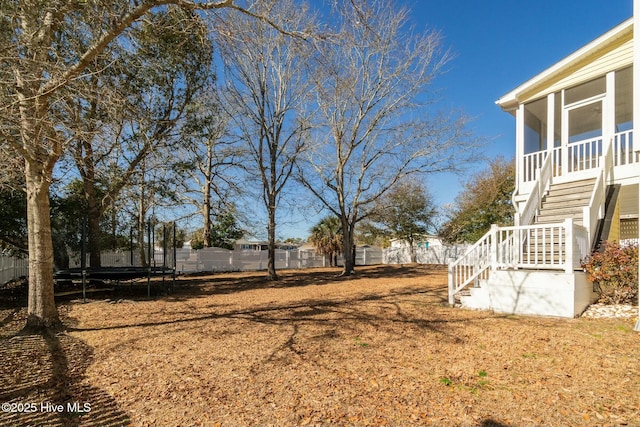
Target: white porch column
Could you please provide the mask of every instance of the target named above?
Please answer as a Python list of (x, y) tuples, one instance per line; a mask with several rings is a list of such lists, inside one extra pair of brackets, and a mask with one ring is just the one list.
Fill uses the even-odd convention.
[[(516, 120), (516, 139), (515, 162), (515, 187), (514, 196), (519, 193), (520, 184), (522, 181), (524, 146), (524, 132), (525, 128), (524, 119), (524, 105), (520, 104), (517, 109), (515, 114)], [(512, 195), (512, 202), (516, 211), (514, 215), (514, 226), (520, 226), (521, 204), (516, 205)]]
[(546, 150), (548, 156), (553, 156), (554, 142), (555, 134), (554, 136), (555, 122), (555, 105), (560, 101), (555, 99), (555, 93), (550, 93), (547, 97), (547, 136), (546, 134), (547, 141), (547, 145)]
[(567, 175), (568, 171), (568, 150), (569, 128), (568, 124), (569, 116), (568, 110), (564, 108), (564, 95), (565, 91), (563, 89), (560, 96), (561, 98), (560, 102), (562, 107), (561, 112), (561, 150), (560, 154), (561, 162), (561, 174), (563, 177)]
[[(634, 134), (635, 132), (635, 127), (640, 126), (640, 44), (636, 39), (635, 34), (640, 28), (640, 0), (634, 0), (633, 5), (633, 11), (634, 41), (633, 46), (634, 46), (633, 87), (633, 118)], [(640, 332), (640, 293), (639, 291), (638, 318), (634, 329)], [(639, 241), (640, 243), (640, 198), (639, 196), (638, 219)], [(640, 259), (639, 261), (639, 288), (640, 286)], [(638, 180), (639, 184), (639, 194), (640, 196), (640, 174)], [(639, 148), (636, 144), (636, 151)], [(638, 168), (639, 172), (640, 173), (640, 168)]]

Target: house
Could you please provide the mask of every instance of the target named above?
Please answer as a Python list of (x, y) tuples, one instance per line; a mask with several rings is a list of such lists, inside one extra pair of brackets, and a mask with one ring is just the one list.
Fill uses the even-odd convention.
[[(246, 250), (255, 251), (264, 251), (268, 250), (268, 241), (250, 241), (243, 238), (235, 241), (234, 249), (238, 251)], [(285, 250), (289, 251), (298, 249), (300, 245), (299, 244), (289, 243), (276, 242), (276, 249), (281, 250)]]
[[(415, 247), (428, 249), (428, 248), (436, 246), (442, 246), (442, 240), (437, 236), (432, 235), (428, 234), (424, 234), (415, 237), (413, 243)], [(390, 247), (395, 249), (396, 248), (403, 248), (408, 247), (408, 243), (406, 239), (398, 238), (394, 238), (390, 240)]]
[(516, 119), (516, 190), (513, 197), (516, 213), (513, 227), (494, 227), (462, 257), (449, 265), (449, 302), (453, 305), (457, 297), (463, 306), (500, 312), (568, 317), (578, 316), (594, 299), (591, 285), (580, 264), (604, 240), (634, 239), (638, 237), (638, 184), (640, 169), (640, 144), (634, 144), (634, 118), (640, 110), (634, 91), (634, 59), (638, 54), (634, 49), (633, 29), (636, 18), (630, 18), (500, 98), (496, 104)]

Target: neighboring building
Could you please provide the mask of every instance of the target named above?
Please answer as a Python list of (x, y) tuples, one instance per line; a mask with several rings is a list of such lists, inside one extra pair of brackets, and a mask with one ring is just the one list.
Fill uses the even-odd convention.
[[(245, 239), (241, 239), (236, 241), (234, 249), (237, 250), (243, 250), (264, 251), (268, 250), (268, 241), (250, 241)], [(283, 250), (294, 250), (298, 249), (300, 245), (291, 243), (276, 242), (276, 249)]]
[[(415, 238), (414, 241), (414, 246), (418, 248), (423, 248), (427, 249), (431, 247), (442, 246), (442, 240), (438, 237), (433, 235), (425, 234)], [(390, 248), (401, 248), (408, 247), (408, 242), (404, 239), (395, 238), (390, 240)]]
[(579, 315), (593, 299), (592, 287), (581, 267), (581, 261), (604, 240), (634, 239), (638, 237), (638, 177), (640, 162), (639, 144), (633, 145), (633, 119), (638, 100), (633, 98), (634, 18), (624, 22), (502, 97), (495, 103), (516, 118), (516, 190), (512, 199), (516, 208), (515, 227), (495, 227), (464, 257), (450, 264), (450, 303), (459, 291), (472, 284), (471, 295), (460, 297), (462, 305), (504, 312), (572, 317)]

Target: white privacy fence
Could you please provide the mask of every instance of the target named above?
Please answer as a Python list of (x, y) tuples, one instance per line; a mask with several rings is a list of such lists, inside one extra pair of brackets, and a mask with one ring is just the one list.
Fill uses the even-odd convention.
[[(267, 268), (268, 258), (268, 251), (254, 251), (250, 250), (236, 251), (217, 248), (205, 248), (198, 250), (178, 249), (176, 256), (176, 271), (183, 273), (202, 272), (263, 270)], [(276, 250), (275, 259), (275, 269), (299, 269), (317, 267), (330, 267), (330, 261), (328, 257), (318, 254), (312, 250)], [(377, 248), (368, 247), (356, 249), (356, 265), (370, 265), (382, 263), (382, 248)], [(339, 256), (337, 265), (343, 265), (343, 259)]]
[[(420, 264), (441, 264), (446, 265), (463, 255), (470, 245), (462, 244), (454, 245), (432, 246), (428, 248), (420, 247), (414, 248), (414, 252), (416, 256), (416, 262)], [(384, 249), (382, 263), (387, 264), (407, 264), (411, 262), (411, 257), (409, 247), (404, 247)]]
[[(246, 250), (235, 251), (218, 248), (204, 248), (199, 250), (185, 249), (176, 249), (176, 273), (216, 272), (263, 270), (267, 268), (268, 258), (267, 251), (260, 251)], [(276, 250), (276, 269), (298, 269), (330, 266), (330, 262), (328, 257), (316, 254), (315, 250)], [(28, 275), (28, 259), (0, 256), (0, 285), (14, 279)], [(142, 265), (139, 252), (119, 251), (101, 252), (101, 266), (106, 267), (125, 267)], [(356, 265), (374, 265), (383, 263), (383, 252), (381, 248), (373, 247), (363, 247), (356, 250)], [(173, 249), (169, 250), (165, 255), (161, 249), (156, 249), (153, 256), (151, 265), (173, 267)], [(69, 268), (81, 267), (80, 254), (70, 255)], [(343, 260), (341, 256), (337, 260), (339, 266), (343, 265)], [(90, 265), (88, 254), (86, 265)], [(145, 250), (145, 258), (149, 254)]]
[(12, 280), (17, 279), (21, 277), (26, 277), (28, 274), (28, 258), (23, 258), (4, 256), (0, 255), (0, 284), (3, 284)]

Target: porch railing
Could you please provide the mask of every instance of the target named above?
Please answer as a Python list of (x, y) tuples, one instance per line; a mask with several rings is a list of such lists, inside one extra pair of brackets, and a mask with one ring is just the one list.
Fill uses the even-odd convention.
[[(553, 177), (592, 170), (601, 168), (606, 148), (604, 143), (606, 139), (601, 137), (571, 143), (564, 147), (554, 147), (551, 152), (551, 172)], [(633, 139), (633, 129), (613, 134), (612, 140), (612, 163), (613, 167), (640, 163), (640, 153), (634, 152)], [(545, 150), (524, 155), (522, 159), (523, 167), (519, 178), (520, 182), (533, 182), (538, 179), (543, 166), (549, 156)]]
[(538, 176), (538, 172), (542, 166), (545, 160), (547, 152), (545, 151), (532, 152), (534, 153), (525, 154), (523, 158), (523, 181), (527, 182), (536, 180)]
[(449, 265), (448, 270), (449, 304), (455, 304), (455, 294), (470, 284), (488, 278), (491, 270), (506, 269), (538, 269), (563, 271), (568, 273), (581, 268), (581, 262), (589, 253), (589, 236), (586, 228), (573, 223), (572, 219), (566, 219), (563, 223), (504, 227), (492, 226), (491, 230), (487, 233), (460, 258)]
[(601, 160), (603, 140), (603, 137), (599, 137), (568, 144), (570, 145), (567, 148), (568, 154), (567, 173), (579, 172), (602, 167), (601, 166)]
[(633, 130), (626, 131), (615, 134), (613, 142), (614, 147), (613, 151), (614, 163), (615, 166), (621, 166), (640, 162), (640, 154), (634, 153), (633, 144)]
[(549, 188), (553, 174), (552, 167), (552, 156), (545, 156), (533, 185), (531, 192), (522, 213), (519, 218), (518, 226), (532, 224), (536, 214), (537, 214), (541, 206), (543, 196)]

